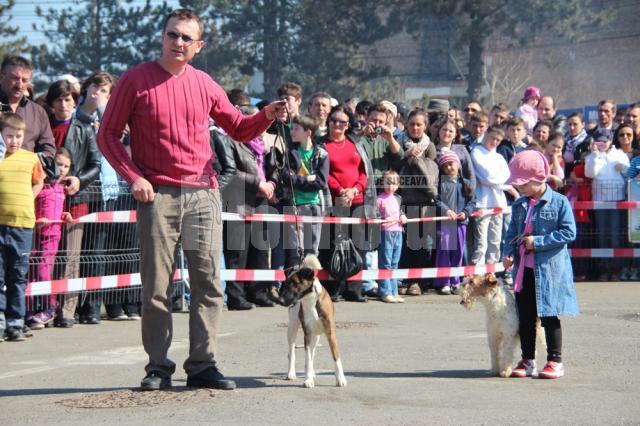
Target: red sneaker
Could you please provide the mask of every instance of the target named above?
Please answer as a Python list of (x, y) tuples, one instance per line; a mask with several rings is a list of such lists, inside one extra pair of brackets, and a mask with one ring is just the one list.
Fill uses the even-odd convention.
[(515, 378), (519, 378), (530, 377), (536, 374), (537, 370), (536, 369), (536, 364), (535, 360), (527, 359), (521, 359), (512, 371), (510, 377)]
[(564, 376), (564, 371), (563, 364), (558, 362), (548, 361), (543, 369), (539, 374), (538, 377), (542, 379), (555, 379)]

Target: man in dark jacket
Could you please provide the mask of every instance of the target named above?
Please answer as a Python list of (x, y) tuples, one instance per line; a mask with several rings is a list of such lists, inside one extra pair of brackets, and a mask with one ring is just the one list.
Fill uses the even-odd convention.
[(557, 113), (554, 99), (550, 96), (543, 96), (540, 101), (537, 108), (538, 110), (538, 121), (548, 120), (552, 122), (554, 126), (555, 131), (561, 134), (565, 134), (567, 130), (566, 123), (566, 118), (562, 115)]
[(57, 175), (53, 159), (56, 150), (47, 114), (43, 108), (25, 96), (32, 77), (32, 67), (29, 61), (21, 56), (10, 55), (5, 57), (0, 68), (0, 110), (4, 112), (15, 112), (25, 120), (26, 128), (24, 142), (22, 148), (38, 154), (41, 160), (44, 169), (48, 176)]

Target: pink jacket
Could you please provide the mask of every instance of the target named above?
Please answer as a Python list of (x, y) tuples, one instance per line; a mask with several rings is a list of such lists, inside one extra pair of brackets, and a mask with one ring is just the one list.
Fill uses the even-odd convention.
[[(35, 201), (35, 206), (36, 220), (43, 218), (54, 220), (61, 220), (64, 209), (65, 198), (64, 185), (58, 182), (46, 183), (38, 195)], [(39, 232), (48, 234), (61, 232), (61, 223), (55, 223), (53, 224), (48, 224), (41, 227)]]
[(538, 114), (535, 108), (528, 104), (522, 104), (518, 109), (514, 115), (523, 119), (527, 133), (527, 134), (531, 135), (534, 127), (538, 120)]

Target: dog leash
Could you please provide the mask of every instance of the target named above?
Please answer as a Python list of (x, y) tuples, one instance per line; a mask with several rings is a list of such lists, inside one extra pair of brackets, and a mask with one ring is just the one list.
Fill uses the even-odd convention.
[[(288, 152), (285, 139), (284, 130), (281, 131), (280, 122), (276, 121), (276, 139), (273, 146), (275, 146), (280, 138), (283, 157), (283, 162), (282, 166), (278, 165), (277, 166), (280, 172), (286, 167), (289, 174), (290, 198), (293, 209), (293, 214), (295, 221), (295, 227), (297, 243), (297, 252), (300, 264), (302, 264), (304, 259), (304, 250), (302, 246), (303, 242), (301, 232), (301, 227), (297, 205), (295, 199), (293, 183), (291, 177), (293, 172), (291, 166), (288, 156)], [(286, 102), (284, 105), (287, 116), (287, 123), (281, 123), (291, 128), (292, 118)]]

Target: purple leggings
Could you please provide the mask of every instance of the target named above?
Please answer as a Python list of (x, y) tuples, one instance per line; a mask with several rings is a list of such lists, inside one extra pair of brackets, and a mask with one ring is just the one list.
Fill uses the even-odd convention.
[[(448, 222), (443, 222), (439, 228), (437, 233), (436, 267), (459, 267), (463, 265), (467, 225), (458, 223)], [(456, 286), (460, 284), (460, 277), (450, 277), (446, 278), (438, 278), (434, 279), (434, 287), (441, 288), (445, 286)]]

